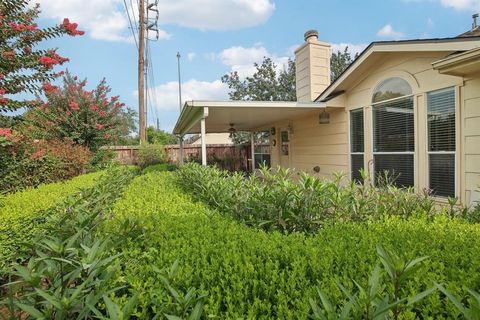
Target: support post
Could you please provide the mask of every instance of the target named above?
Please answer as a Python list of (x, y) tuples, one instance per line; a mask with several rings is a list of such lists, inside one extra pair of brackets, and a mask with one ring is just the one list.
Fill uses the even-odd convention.
[(206, 137), (205, 118), (204, 116), (201, 120), (201, 148), (202, 164), (203, 166), (207, 166), (207, 160)]
[(251, 156), (252, 172), (255, 170), (255, 147), (254, 142), (255, 132), (251, 132)]
[(184, 163), (184, 141), (183, 136), (180, 136), (179, 139), (179, 166), (182, 166)]
[(138, 38), (139, 42), (138, 67), (138, 83), (139, 105), (139, 132), (140, 144), (144, 144), (146, 141), (145, 113), (144, 98), (145, 91), (144, 86), (144, 74), (145, 70), (144, 67), (145, 59), (144, 55), (145, 45), (145, 17), (144, 0), (139, 0), (139, 34)]

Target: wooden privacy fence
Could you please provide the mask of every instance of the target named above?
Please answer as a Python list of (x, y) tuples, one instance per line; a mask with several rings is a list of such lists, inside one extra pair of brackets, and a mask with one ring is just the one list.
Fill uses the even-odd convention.
[[(232, 171), (248, 171), (248, 158), (250, 157), (249, 146), (236, 146), (220, 144), (209, 144), (207, 147), (207, 163), (210, 165), (216, 165), (221, 168)], [(140, 146), (110, 146), (104, 148), (111, 150), (115, 153), (115, 159), (121, 163), (126, 164), (137, 164), (138, 160), (138, 153)], [(187, 162), (191, 161), (201, 163), (201, 145), (184, 145), (184, 161)], [(179, 145), (165, 145), (164, 148), (167, 158), (170, 163), (178, 164), (179, 162), (180, 150)]]

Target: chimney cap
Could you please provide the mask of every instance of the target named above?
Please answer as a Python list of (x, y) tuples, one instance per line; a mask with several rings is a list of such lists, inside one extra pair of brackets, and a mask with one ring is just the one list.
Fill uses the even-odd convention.
[(316, 37), (318, 40), (318, 31), (314, 29), (310, 30), (309, 29), (306, 33), (305, 31), (304, 37), (305, 41), (309, 40), (307, 39), (311, 37)]

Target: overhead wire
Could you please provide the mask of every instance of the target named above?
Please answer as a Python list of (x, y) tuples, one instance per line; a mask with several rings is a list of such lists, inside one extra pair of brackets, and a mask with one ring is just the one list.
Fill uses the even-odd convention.
[[(136, 23), (135, 16), (133, 13), (133, 5), (131, 4), (131, 7), (133, 18), (135, 22), (135, 29), (130, 16), (130, 11), (127, 4), (126, 0), (124, 0), (124, 4), (130, 27), (131, 31), (133, 35), (134, 41), (137, 48), (138, 50), (138, 43), (136, 35), (136, 31), (138, 27)], [(129, 2), (131, 3), (131, 1)]]

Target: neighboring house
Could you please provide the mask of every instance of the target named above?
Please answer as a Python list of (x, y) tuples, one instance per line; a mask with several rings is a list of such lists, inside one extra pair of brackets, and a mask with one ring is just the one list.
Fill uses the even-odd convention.
[[(206, 136), (206, 144), (209, 145), (232, 145), (234, 144), (231, 138), (229, 133), (207, 133)], [(201, 143), (201, 136), (199, 135), (197, 136), (191, 138), (193, 138), (191, 144), (192, 145), (200, 145)]]
[(328, 43), (318, 41), (316, 30), (305, 33), (305, 43), (295, 51), (296, 59), (297, 102), (227, 101), (191, 101), (186, 103), (174, 130), (174, 134), (228, 132), (233, 126), (236, 130), (255, 132), (264, 131), (270, 133), (270, 165), (293, 168), (326, 178), (331, 177), (333, 172), (343, 172), (355, 180), (361, 179), (359, 170), (364, 169), (374, 178), (387, 170), (396, 177), (395, 183), (400, 186), (414, 186), (417, 190), (430, 189), (439, 197), (458, 197), (462, 203), (469, 205), (480, 199), (479, 187), (480, 183), (480, 31), (475, 22), (471, 31), (454, 38), (372, 42), (334, 83), (330, 83), (330, 64), (331, 48)]

